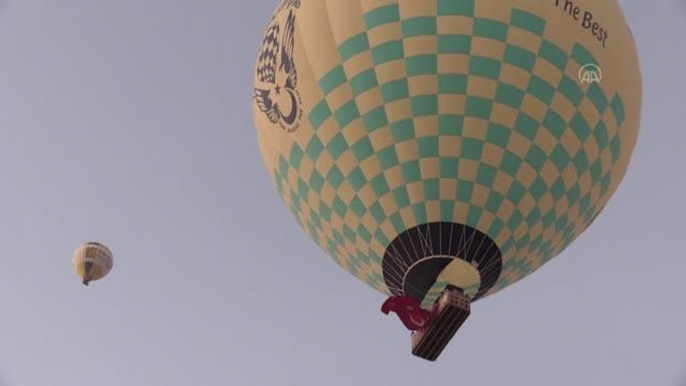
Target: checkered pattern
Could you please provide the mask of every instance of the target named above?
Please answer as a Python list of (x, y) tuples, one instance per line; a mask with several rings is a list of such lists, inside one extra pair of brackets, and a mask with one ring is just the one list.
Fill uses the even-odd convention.
[(523, 278), (568, 246), (588, 225), (606, 201), (613, 174), (621, 149), (618, 131), (626, 118), (621, 95), (597, 85), (581, 85), (575, 76), (581, 65), (598, 62), (580, 43), (564, 48), (546, 36), (546, 20), (524, 10), (512, 9), (507, 18), (485, 15), (475, 1), (424, 0), (422, 7), (403, 7), (403, 1), (363, 2), (365, 30), (338, 42), (339, 64), (318, 78), (322, 100), (306, 102), (308, 119), (315, 132), (306, 144), (293, 143), (289, 153), (280, 154), (278, 167), (273, 172), (277, 189), (304, 229), (344, 268), (381, 292), (388, 293), (381, 272), (381, 259), (388, 244), (400, 233), (419, 224), (434, 221), (462, 223), (483, 231), (501, 248), (504, 269), (492, 293)]
[(268, 28), (264, 38), (263, 45), (258, 58), (257, 71), (257, 77), (261, 82), (270, 83), (275, 83), (276, 80), (275, 75), (277, 58), (279, 54), (279, 24), (274, 24)]
[(299, 8), (301, 3), (301, 0), (282, 0), (280, 5), (278, 9), (279, 11), (283, 9), (292, 8)]

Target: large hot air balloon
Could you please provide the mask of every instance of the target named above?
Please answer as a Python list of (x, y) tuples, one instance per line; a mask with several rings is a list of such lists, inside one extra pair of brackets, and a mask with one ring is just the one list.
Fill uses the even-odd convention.
[(469, 313), (469, 304), (520, 280), (560, 253), (589, 226), (611, 197), (625, 174), (638, 135), (641, 98), (641, 79), (634, 40), (616, 0), (283, 0), (269, 23), (258, 58), (254, 84), (254, 115), (259, 143), (266, 165), (279, 193), (302, 227), (339, 265), (376, 290), (390, 296), (382, 311), (395, 311), (413, 334), (413, 354), (433, 361)]
[(88, 285), (90, 281), (98, 280), (107, 275), (113, 266), (113, 256), (110, 250), (105, 245), (95, 242), (89, 242), (80, 246), (75, 250), (73, 258), (73, 264), (77, 274), (81, 277), (83, 285)]

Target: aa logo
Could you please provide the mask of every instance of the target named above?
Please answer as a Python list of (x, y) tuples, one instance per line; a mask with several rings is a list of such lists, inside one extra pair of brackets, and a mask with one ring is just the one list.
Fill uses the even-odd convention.
[(592, 63), (590, 63), (585, 65), (580, 68), (578, 76), (581, 83), (591, 84), (596, 83), (600, 83), (602, 79), (602, 72), (599, 66)]

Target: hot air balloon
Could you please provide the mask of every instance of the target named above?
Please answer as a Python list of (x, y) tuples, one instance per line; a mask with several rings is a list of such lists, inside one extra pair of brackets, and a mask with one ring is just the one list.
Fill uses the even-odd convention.
[[(263, 159), (278, 192), (301, 226), (340, 266), (371, 287), (390, 297), (381, 310), (396, 313), (412, 333), (413, 354), (434, 361), (470, 312), (469, 305), (524, 278), (564, 250), (589, 226), (616, 190), (627, 169), (638, 135), (641, 98), (641, 78), (635, 43), (616, 0), (421, 0), (282, 0), (268, 25), (256, 65), (253, 99), (254, 118)], [(313, 274), (303, 266), (303, 277)]]
[(110, 250), (105, 245), (95, 242), (89, 242), (80, 246), (75, 250), (73, 258), (73, 264), (77, 273), (82, 279), (83, 285), (88, 285), (90, 281), (98, 280), (107, 275), (110, 271), (113, 265), (113, 256)]

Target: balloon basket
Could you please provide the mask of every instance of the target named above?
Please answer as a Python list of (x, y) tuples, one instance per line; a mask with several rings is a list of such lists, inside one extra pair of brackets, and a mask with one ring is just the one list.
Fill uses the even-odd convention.
[(460, 289), (449, 285), (436, 303), (436, 309), (437, 313), (435, 317), (427, 327), (412, 334), (412, 354), (418, 357), (431, 361), (435, 361), (470, 314), (470, 298)]

